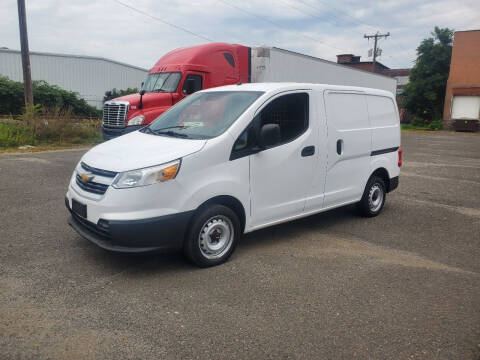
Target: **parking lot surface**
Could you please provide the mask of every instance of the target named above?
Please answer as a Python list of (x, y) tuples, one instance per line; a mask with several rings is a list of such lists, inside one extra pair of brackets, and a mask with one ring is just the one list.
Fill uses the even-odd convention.
[(373, 219), (359, 218), (351, 206), (247, 234), (230, 260), (217, 268), (199, 269), (187, 263), (180, 254), (124, 255), (106, 252), (83, 239), (68, 226), (64, 196), (73, 168), (84, 151), (66, 151), (0, 156), (0, 359), (373, 359), (480, 359), (480, 135), (441, 133), (403, 133), (404, 162), (399, 189), (388, 195), (384, 213)]

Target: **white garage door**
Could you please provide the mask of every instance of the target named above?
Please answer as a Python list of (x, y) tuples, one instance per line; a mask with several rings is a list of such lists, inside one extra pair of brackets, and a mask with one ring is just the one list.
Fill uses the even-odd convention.
[(452, 110), (452, 114), (451, 119), (480, 119), (480, 96), (454, 96), (453, 101)]

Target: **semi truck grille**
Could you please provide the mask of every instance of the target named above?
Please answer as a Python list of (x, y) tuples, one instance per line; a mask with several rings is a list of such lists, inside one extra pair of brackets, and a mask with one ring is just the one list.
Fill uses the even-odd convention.
[(128, 103), (108, 103), (108, 102), (104, 104), (103, 115), (103, 125), (106, 127), (116, 128), (120, 128), (125, 127), (126, 117), (128, 109)]
[(79, 187), (85, 191), (97, 194), (103, 195), (106, 191), (109, 186), (110, 185), (98, 183), (97, 182), (89, 181), (84, 182), (79, 174), (77, 174), (76, 177), (76, 183)]

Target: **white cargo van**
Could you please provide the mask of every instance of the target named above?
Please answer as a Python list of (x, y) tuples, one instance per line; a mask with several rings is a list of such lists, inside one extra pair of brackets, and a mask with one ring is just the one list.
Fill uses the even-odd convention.
[(257, 83), (221, 87), (195, 93), (174, 106), (147, 127), (96, 146), (84, 155), (74, 171), (65, 200), (71, 215), (68, 222), (83, 237), (108, 250), (124, 252), (139, 252), (169, 249), (183, 249), (190, 260), (200, 266), (210, 266), (222, 263), (231, 255), (242, 234), (283, 222), (299, 218), (348, 204), (357, 203), (361, 212), (367, 216), (376, 216), (382, 210), (387, 193), (397, 187), (401, 162), (399, 118), (394, 96), (390, 92), (365, 88), (312, 84), (284, 83)]

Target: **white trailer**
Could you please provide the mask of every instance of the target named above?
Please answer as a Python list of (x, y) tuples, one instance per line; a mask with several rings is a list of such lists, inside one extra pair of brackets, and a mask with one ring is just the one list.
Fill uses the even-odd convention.
[(390, 92), (396, 95), (396, 79), (386, 76), (362, 70), (352, 68), (319, 58), (306, 55), (274, 47), (259, 47), (255, 48), (251, 48), (251, 82), (301, 82), (325, 84), (357, 86), (385, 90)]

